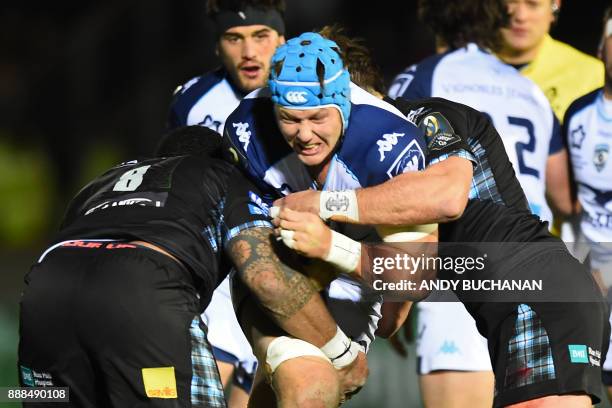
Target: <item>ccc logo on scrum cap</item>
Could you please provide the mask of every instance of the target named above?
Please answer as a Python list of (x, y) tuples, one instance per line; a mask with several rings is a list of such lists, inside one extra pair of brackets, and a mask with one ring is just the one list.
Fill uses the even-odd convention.
[(307, 95), (307, 92), (303, 91), (288, 91), (285, 95), (285, 99), (289, 102), (293, 104), (303, 104), (307, 102), (308, 101), (305, 95)]

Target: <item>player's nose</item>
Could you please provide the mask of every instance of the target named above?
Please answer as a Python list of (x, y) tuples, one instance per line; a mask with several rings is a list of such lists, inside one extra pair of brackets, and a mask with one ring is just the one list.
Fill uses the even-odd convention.
[(311, 128), (310, 127), (307, 123), (300, 123), (296, 136), (296, 139), (301, 143), (306, 143), (310, 142), (313, 138), (314, 135)]

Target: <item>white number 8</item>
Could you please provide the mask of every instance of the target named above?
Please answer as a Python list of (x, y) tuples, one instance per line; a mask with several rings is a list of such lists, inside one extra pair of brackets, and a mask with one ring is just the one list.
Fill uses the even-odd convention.
[(122, 175), (117, 183), (113, 186), (113, 191), (134, 191), (142, 183), (144, 175), (151, 166), (149, 165), (144, 166), (132, 169)]

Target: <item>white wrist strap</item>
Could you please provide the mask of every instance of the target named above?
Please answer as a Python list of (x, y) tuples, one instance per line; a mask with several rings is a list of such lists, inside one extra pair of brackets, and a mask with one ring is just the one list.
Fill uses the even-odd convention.
[(311, 344), (301, 340), (285, 336), (281, 336), (273, 340), (269, 345), (266, 351), (266, 359), (265, 370), (269, 378), (273, 375), (279, 365), (288, 360), (305, 356), (312, 356), (321, 358), (326, 361), (331, 362), (329, 358), (322, 352), (322, 350)]
[(361, 243), (355, 241), (344, 235), (332, 230), (331, 247), (325, 261), (330, 263), (339, 268), (342, 272), (349, 273), (354, 272), (358, 265), (361, 257)]
[[(354, 221), (359, 221), (359, 217), (358, 204), (355, 190), (347, 190), (343, 191), (322, 191), (320, 195), (320, 216), (323, 220), (327, 220), (334, 216)], [(337, 219), (338, 221), (342, 221), (342, 219)]]
[(360, 351), (360, 347), (358, 343), (354, 342), (338, 327), (335, 336), (327, 343), (321, 347), (321, 351), (330, 359), (335, 368), (340, 369), (352, 363), (358, 355), (356, 354)]

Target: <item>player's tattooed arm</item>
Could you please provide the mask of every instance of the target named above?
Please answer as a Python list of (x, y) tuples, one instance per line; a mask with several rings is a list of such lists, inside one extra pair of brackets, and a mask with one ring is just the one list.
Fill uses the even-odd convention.
[(291, 335), (321, 347), (336, 333), (336, 324), (313, 283), (307, 276), (297, 270), (297, 257), (275, 241), (270, 228), (251, 228), (241, 232), (227, 244), (228, 254), (233, 263), (239, 277), (255, 296), (263, 308), (276, 324)]

